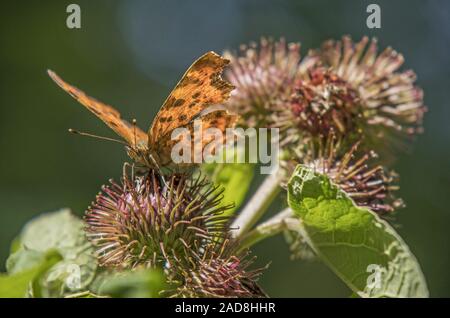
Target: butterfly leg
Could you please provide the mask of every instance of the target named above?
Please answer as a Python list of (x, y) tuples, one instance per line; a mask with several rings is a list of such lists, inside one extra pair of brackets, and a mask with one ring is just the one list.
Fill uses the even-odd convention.
[(159, 174), (163, 183), (166, 187), (169, 187), (169, 185), (165, 179), (163, 172), (161, 168), (155, 159), (152, 154), (149, 154), (149, 157), (152, 163), (155, 167)]
[(126, 178), (128, 175), (128, 168), (130, 168), (131, 172), (131, 180), (134, 180), (135, 174), (135, 165), (127, 162), (125, 162), (123, 166), (123, 178)]

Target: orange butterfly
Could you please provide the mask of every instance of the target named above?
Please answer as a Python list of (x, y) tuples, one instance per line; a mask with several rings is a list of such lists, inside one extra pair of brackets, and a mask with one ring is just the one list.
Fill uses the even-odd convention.
[[(222, 109), (215, 110), (205, 115), (201, 115), (212, 105), (224, 103), (229, 97), (231, 92), (234, 88), (231, 84), (221, 78), (222, 71), (230, 61), (213, 52), (208, 52), (195, 61), (186, 72), (161, 107), (147, 133), (136, 127), (135, 121), (131, 124), (123, 119), (117, 110), (87, 95), (75, 87), (65, 82), (56, 74), (52, 71), (47, 71), (51, 78), (63, 89), (98, 117), (117, 134), (124, 139), (128, 155), (137, 163), (146, 167), (155, 168), (165, 167), (172, 165), (171, 149), (174, 144), (183, 140), (182, 136), (177, 140), (170, 139), (175, 128), (187, 127), (192, 134), (193, 129), (192, 125), (195, 119), (202, 118), (202, 130), (211, 127), (219, 128), (224, 137), (226, 128), (234, 126), (237, 120), (237, 116)], [(202, 138), (201, 144), (202, 149), (208, 141), (208, 138)], [(193, 142), (194, 138), (188, 138), (184, 142)]]

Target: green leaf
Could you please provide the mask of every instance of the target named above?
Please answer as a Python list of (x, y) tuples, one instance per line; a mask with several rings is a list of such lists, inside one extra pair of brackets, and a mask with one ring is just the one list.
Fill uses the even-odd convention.
[(215, 157), (214, 162), (210, 163), (206, 163), (201, 166), (200, 172), (208, 176), (210, 181), (217, 186), (219, 186), (224, 190), (222, 199), (220, 205), (223, 206), (234, 206), (224, 212), (224, 216), (230, 216), (234, 214), (244, 201), (253, 179), (256, 163), (247, 163), (256, 161), (250, 161), (249, 148), (248, 144), (257, 142), (256, 135), (249, 135), (248, 138), (249, 143), (242, 144), (238, 143), (222, 148)]
[(288, 204), (301, 221), (303, 233), (310, 245), (319, 257), (360, 297), (428, 297), (428, 291), (425, 279), (418, 263), (406, 244), (388, 223), (380, 218), (370, 210), (356, 206), (349, 196), (330, 181), (326, 176), (315, 173), (312, 169), (299, 165), (290, 179), (288, 186)]
[(45, 257), (45, 253), (33, 250), (25, 249), (26, 248), (21, 248), (18, 250), (8, 258), (6, 263), (6, 267), (8, 274), (14, 274), (34, 267), (42, 262)]
[(102, 276), (102, 281), (99, 285), (98, 290), (98, 295), (108, 296), (116, 298), (155, 298), (160, 297), (160, 292), (168, 287), (165, 282), (165, 277), (162, 271), (157, 269), (140, 269), (140, 270), (110, 274)]
[(204, 164), (202, 168), (205, 173), (209, 176), (211, 181), (216, 185), (220, 186), (224, 189), (223, 196), (221, 203), (222, 206), (234, 204), (233, 208), (225, 211), (225, 215), (233, 215), (243, 202), (244, 201), (254, 175), (255, 165), (246, 163), (212, 163), (208, 164)]
[(42, 278), (47, 272), (50, 269), (62, 259), (61, 255), (56, 250), (51, 250), (43, 256), (39, 263), (36, 263), (31, 267), (22, 271), (18, 271), (11, 275), (4, 274), (0, 274), (0, 298), (19, 298), (26, 297), (30, 289), (30, 285), (33, 287), (31, 293), (33, 296), (38, 297), (41, 295), (40, 283), (39, 283)]
[(7, 266), (8, 272), (13, 273), (28, 267), (39, 261), (39, 257), (46, 253), (49, 249), (55, 249), (62, 255), (63, 259), (47, 273), (45, 278), (42, 282), (43, 292), (47, 297), (58, 297), (63, 296), (68, 293), (85, 290), (87, 286), (91, 283), (95, 275), (97, 267), (97, 261), (93, 254), (93, 249), (85, 235), (83, 221), (71, 214), (69, 210), (65, 209), (57, 212), (43, 214), (32, 220), (25, 226), (19, 238), (21, 246), (15, 253), (10, 256), (7, 262)]

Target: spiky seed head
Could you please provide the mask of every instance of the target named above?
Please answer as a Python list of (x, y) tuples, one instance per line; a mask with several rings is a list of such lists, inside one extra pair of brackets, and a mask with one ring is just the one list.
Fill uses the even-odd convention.
[[(407, 145), (406, 140), (410, 136), (422, 132), (422, 121), (426, 108), (423, 102), (423, 91), (415, 85), (416, 75), (412, 70), (401, 71), (400, 68), (404, 62), (404, 57), (390, 47), (377, 54), (377, 40), (364, 37), (358, 42), (353, 42), (350, 37), (344, 36), (341, 41), (327, 40), (319, 50), (311, 51), (309, 56), (319, 60), (318, 64), (326, 68), (328, 72), (342, 81), (355, 92), (362, 119), (359, 123), (359, 131), (364, 137), (364, 142), (373, 145), (377, 150), (391, 153)], [(381, 146), (379, 140), (383, 141)]]
[(349, 134), (356, 130), (362, 112), (358, 92), (345, 81), (331, 71), (320, 66), (316, 66), (309, 69), (307, 73), (307, 77), (296, 86), (288, 106), (275, 107), (274, 111), (276, 112), (280, 127), (297, 127), (301, 131), (313, 136), (324, 135), (328, 134), (332, 130), (338, 132), (342, 135)]
[(235, 244), (230, 242), (227, 238), (222, 241), (217, 241), (207, 246), (199, 253), (184, 253), (189, 256), (190, 267), (178, 266), (179, 283), (179, 287), (172, 293), (172, 297), (194, 297), (259, 298), (267, 296), (258, 285), (257, 281), (265, 268), (254, 269), (250, 269), (255, 259), (248, 256), (249, 252), (243, 252), (237, 253)]
[(275, 105), (286, 102), (296, 85), (301, 79), (305, 71), (313, 61), (314, 57), (301, 62), (300, 43), (287, 43), (283, 38), (278, 41), (262, 38), (258, 44), (253, 42), (248, 45), (241, 45), (239, 53), (226, 52), (225, 56), (231, 61), (230, 66), (224, 75), (236, 87), (226, 105), (232, 110), (240, 114), (242, 127), (267, 127), (275, 124), (272, 112)]
[(111, 181), (109, 185), (103, 187), (101, 192), (86, 213), (87, 235), (95, 247), (101, 265), (126, 268), (134, 268), (138, 266), (170, 266), (171, 259), (179, 253), (183, 253), (195, 244), (205, 244), (224, 234), (227, 220), (221, 213), (230, 206), (220, 206), (221, 191), (207, 182), (201, 177), (192, 179), (187, 175), (175, 175), (162, 177), (155, 171), (151, 171), (142, 176), (124, 176), (121, 183)]
[(400, 71), (404, 57), (390, 47), (378, 54), (376, 40), (365, 37), (355, 43), (346, 35), (339, 41), (327, 40), (320, 49), (310, 51), (306, 57), (301, 59), (300, 44), (263, 39), (257, 44), (243, 45), (239, 54), (226, 54), (231, 60), (231, 66), (226, 75), (236, 88), (227, 104), (229, 108), (241, 114), (241, 127), (275, 127), (280, 128), (281, 143), (293, 145), (309, 138), (327, 134), (330, 129), (350, 140), (356, 141), (362, 138), (364, 145), (382, 154), (385, 162), (390, 161), (398, 150), (407, 147), (407, 139), (422, 131), (422, 121), (426, 108), (423, 103), (423, 91), (415, 85), (416, 76), (412, 70)]

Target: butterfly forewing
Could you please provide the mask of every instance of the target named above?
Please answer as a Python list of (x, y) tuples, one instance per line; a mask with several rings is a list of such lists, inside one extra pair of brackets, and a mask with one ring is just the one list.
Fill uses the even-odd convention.
[(53, 80), (64, 90), (68, 93), (104, 122), (109, 127), (126, 141), (132, 148), (141, 147), (147, 147), (148, 139), (147, 134), (137, 127), (122, 119), (119, 112), (111, 106), (105, 104), (87, 95), (82, 91), (75, 87), (67, 83), (63, 80), (55, 73), (49, 70), (48, 73)]
[(230, 61), (213, 52), (208, 52), (195, 61), (186, 72), (166, 100), (154, 120), (149, 132), (149, 148), (161, 148), (156, 145), (176, 128), (185, 126), (191, 122), (201, 111), (214, 104), (220, 104), (229, 98), (230, 93), (234, 88), (229, 82), (225, 81), (221, 78), (221, 74), (224, 68)]

